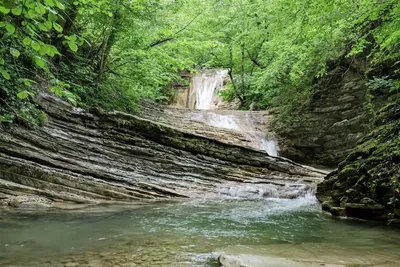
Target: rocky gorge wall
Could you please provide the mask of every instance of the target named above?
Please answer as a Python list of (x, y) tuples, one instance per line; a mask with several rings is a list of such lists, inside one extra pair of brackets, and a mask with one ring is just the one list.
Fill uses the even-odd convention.
[(306, 109), (299, 114), (292, 114), (293, 118), (282, 127), (277, 127), (276, 130), (281, 150), (281, 155), (296, 161), (311, 164), (334, 167), (347, 156), (358, 140), (367, 133), (368, 129), (364, 115), (366, 98), (366, 84), (367, 80), (363, 74), (366, 67), (364, 62), (354, 60), (349, 63), (344, 61), (338, 64), (313, 86), (310, 102)]
[(333, 216), (343, 216), (400, 223), (400, 99), (398, 96), (397, 99), (384, 107), (378, 113), (375, 120), (375, 129), (358, 141), (357, 145), (340, 165), (337, 170), (328, 175), (322, 183), (318, 185), (317, 193), (317, 197), (322, 203), (323, 209), (330, 212)]
[[(218, 195), (223, 194), (220, 188), (241, 185), (256, 185), (261, 196), (272, 193), (261, 188), (272, 188), (273, 194), (283, 197), (295, 197), (305, 193), (310, 185), (320, 181), (325, 173), (295, 163), (287, 159), (269, 156), (264, 152), (227, 142), (219, 141), (192, 131), (190, 126), (182, 127), (169, 126), (161, 122), (153, 121), (149, 118), (117, 112), (106, 112), (96, 109), (88, 111), (75, 108), (49, 95), (44, 94), (37, 98), (37, 104), (48, 114), (48, 121), (44, 127), (33, 129), (18, 127), (2, 128), (0, 132), (0, 203), (7, 207), (54, 207), (69, 203), (93, 204), (122, 202), (129, 203), (133, 201), (195, 197), (203, 197), (208, 194)], [(165, 111), (159, 109), (160, 114)]]

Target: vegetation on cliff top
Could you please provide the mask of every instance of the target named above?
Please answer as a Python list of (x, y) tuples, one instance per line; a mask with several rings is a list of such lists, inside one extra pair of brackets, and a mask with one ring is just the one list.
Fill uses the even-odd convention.
[(75, 105), (86, 106), (100, 106), (104, 108), (132, 111), (138, 98), (146, 98), (163, 101), (168, 99), (170, 84), (179, 78), (179, 70), (193, 70), (202, 67), (216, 67), (228, 69), (232, 79), (231, 88), (226, 95), (239, 99), (244, 107), (255, 101), (263, 108), (277, 104), (294, 108), (306, 102), (313, 80), (324, 75), (329, 67), (329, 62), (342, 57), (352, 57), (358, 54), (369, 57), (372, 63), (371, 68), (389, 68), (389, 76), (372, 80), (372, 85), (389, 83), (390, 90), (399, 91), (398, 72), (400, 53), (400, 4), (397, 0), (311, 1), (271, 0), (110, 0), (0, 0), (0, 120), (7, 123), (14, 120), (41, 122), (45, 117), (30, 100), (43, 88), (47, 89)]

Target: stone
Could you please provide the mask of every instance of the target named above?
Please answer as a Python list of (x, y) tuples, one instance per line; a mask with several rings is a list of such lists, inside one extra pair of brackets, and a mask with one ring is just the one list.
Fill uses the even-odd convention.
[[(0, 184), (2, 203), (7, 202), (10, 208), (24, 207), (29, 209), (69, 207), (73, 204), (84, 205), (122, 203), (138, 203), (143, 200), (201, 197), (206, 193), (214, 193), (221, 184), (239, 185), (243, 183), (254, 184), (260, 182), (278, 185), (276, 190), (284, 192), (289, 180), (304, 185), (308, 185), (320, 181), (326, 172), (300, 165), (288, 159), (277, 157), (271, 157), (265, 152), (243, 145), (243, 141), (236, 143), (223, 142), (217, 135), (223, 132), (235, 140), (243, 137), (207, 126), (215, 131), (201, 135), (193, 131), (199, 124), (189, 120), (183, 127), (176, 122), (169, 125), (154, 117), (145, 117), (165, 113), (164, 108), (152, 113), (147, 109), (143, 116), (139, 114), (133, 115), (120, 112), (106, 112), (99, 109), (84, 110), (74, 108), (51, 95), (40, 94), (35, 101), (48, 116), (47, 124), (43, 128), (29, 129), (22, 127), (13, 127), (0, 131)], [(176, 116), (181, 115), (178, 109)], [(175, 122), (179, 120), (173, 116)], [(169, 123), (172, 119), (165, 121)]]
[(339, 217), (347, 215), (345, 213), (345, 208), (337, 207), (333, 207), (329, 210), (333, 216), (337, 216)]
[(332, 201), (325, 201), (321, 204), (322, 210), (328, 211), (332, 210), (331, 209), (334, 205)]
[(222, 255), (218, 257), (218, 260), (222, 267), (249, 267), (248, 265), (244, 265), (240, 260), (238, 257), (227, 255)]
[[(323, 209), (330, 211), (332, 215), (343, 214), (349, 217), (372, 220), (383, 221), (396, 220), (400, 218), (400, 213), (395, 205), (400, 201), (400, 165), (397, 157), (400, 145), (400, 117), (392, 116), (396, 111), (400, 113), (400, 101), (398, 98), (397, 102), (389, 104), (378, 111), (376, 117), (381, 119), (376, 120), (375, 128), (367, 135), (359, 140), (356, 147), (352, 150), (344, 161), (338, 165), (338, 170), (325, 177), (324, 181), (317, 186), (317, 191), (316, 195), (319, 201), (323, 203)], [(329, 208), (326, 203), (330, 203)]]
[(350, 60), (341, 62), (335, 62), (334, 67), (327, 71), (326, 75), (320, 79), (314, 82), (309, 102), (305, 107), (291, 114), (291, 119), (287, 120), (282, 120), (278, 115), (275, 119), (275, 123), (271, 124), (280, 144), (281, 155), (301, 163), (334, 167), (340, 162), (345, 159), (349, 151), (355, 146), (357, 141), (368, 132), (368, 125), (364, 115), (366, 100), (365, 96), (367, 91), (365, 84), (368, 81), (365, 75), (358, 74), (367, 71), (366, 66), (362, 69), (353, 67), (354, 62)]
[(375, 205), (376, 203), (375, 201), (370, 198), (366, 197), (362, 198), (360, 202), (361, 204), (370, 205)]

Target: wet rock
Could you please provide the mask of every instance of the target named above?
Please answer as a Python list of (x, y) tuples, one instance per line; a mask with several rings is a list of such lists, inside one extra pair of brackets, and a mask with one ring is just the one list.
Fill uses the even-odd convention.
[(344, 216), (345, 216), (345, 209), (340, 207), (331, 207), (329, 210), (333, 216), (339, 216), (337, 217)]
[(222, 255), (218, 257), (218, 260), (221, 265), (221, 266), (226, 267), (249, 267), (249, 266), (244, 264), (240, 261), (239, 257), (235, 256), (226, 255)]
[(331, 209), (334, 205), (332, 201), (324, 201), (321, 206), (322, 208), (322, 210), (328, 211), (332, 210)]
[(326, 177), (323, 182), (318, 185), (316, 196), (323, 204), (323, 209), (330, 211), (334, 216), (345, 216), (372, 220), (387, 221), (400, 218), (398, 210), (398, 203), (400, 203), (400, 166), (399, 162), (400, 134), (400, 99), (397, 102), (391, 103), (381, 109), (377, 114), (375, 129), (360, 140), (354, 150), (352, 150), (344, 161), (338, 166), (338, 170)]
[[(297, 164), (287, 159), (269, 156), (264, 152), (243, 146), (222, 142), (220, 138), (213, 139), (208, 135), (200, 135), (184, 128), (178, 128), (138, 116), (119, 112), (106, 112), (96, 109), (89, 111), (75, 109), (67, 104), (48, 95), (41, 95), (36, 101), (48, 115), (48, 123), (42, 128), (32, 130), (21, 127), (13, 127), (0, 132), (0, 185), (2, 202), (7, 201), (9, 207), (46, 208), (52, 204), (56, 207), (71, 203), (87, 205), (103, 203), (125, 203), (143, 200), (196, 197), (215, 192), (217, 187), (222, 184), (277, 184), (277, 190), (284, 190), (286, 185), (295, 182), (305, 185), (318, 182), (327, 173)], [(29, 200), (38, 196), (41, 200)]]

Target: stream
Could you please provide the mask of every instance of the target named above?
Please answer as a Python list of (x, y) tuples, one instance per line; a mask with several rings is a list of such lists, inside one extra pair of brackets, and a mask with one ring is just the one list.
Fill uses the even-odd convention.
[[(183, 202), (157, 203), (133, 208), (117, 206), (105, 206), (81, 211), (34, 213), (13, 213), (0, 216), (0, 266), (172, 266), (217, 266), (217, 257), (223, 253), (260, 255), (290, 259), (301, 259), (319, 263), (344, 264), (351, 266), (395, 266), (399, 261), (400, 233), (385, 226), (369, 223), (335, 219), (320, 211), (320, 206), (312, 195), (294, 199), (264, 198), (258, 197), (253, 198), (228, 196), (212, 199), (195, 199)], [(287, 266), (285, 265), (261, 265), (265, 266)]]
[[(275, 176), (287, 186), (280, 186), (281, 194), (274, 183), (256, 184), (241, 184), (225, 181), (214, 188), (215, 192), (204, 193), (201, 198), (146, 203), (137, 201), (127, 206), (105, 205), (73, 210), (40, 209), (32, 210), (0, 210), (0, 266), (64, 267), (163, 266), (218, 266), (219, 255), (236, 255), (249, 257), (257, 263), (251, 266), (398, 266), (400, 261), (400, 232), (393, 228), (377, 223), (335, 219), (323, 212), (314, 195), (312, 188), (296, 180)], [(238, 132), (253, 149), (266, 152), (271, 156), (278, 156), (279, 146), (275, 139), (253, 125), (251, 117), (236, 118), (229, 114), (217, 114), (207, 109), (218, 109), (219, 95), (215, 93), (222, 90), (226, 72), (217, 71), (213, 74), (208, 72), (196, 75), (191, 86), (195, 93), (197, 108), (203, 110), (191, 119), (210, 126)], [(180, 172), (168, 172), (169, 165), (159, 166), (159, 170), (179, 178)], [(159, 180), (147, 173), (145, 177), (155, 178), (152, 182), (159, 184)], [(195, 173), (185, 179), (194, 179)], [(174, 179), (172, 183), (178, 183), (180, 179)], [(186, 190), (191, 190), (188, 183)], [(126, 171), (121, 174), (131, 174)]]

